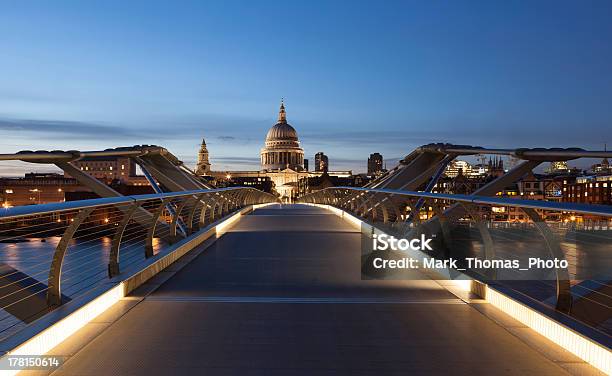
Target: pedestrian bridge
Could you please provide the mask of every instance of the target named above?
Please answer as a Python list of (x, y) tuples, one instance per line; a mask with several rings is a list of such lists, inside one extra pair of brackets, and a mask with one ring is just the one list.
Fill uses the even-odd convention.
[(67, 357), (65, 364), (53, 375), (202, 375), (255, 374), (259, 375), (402, 374), (509, 374), (558, 375), (577, 370), (595, 372), (591, 366), (484, 301), (454, 294), (441, 283), (421, 274), (410, 280), (363, 280), (361, 274), (361, 229), (326, 209), (303, 205), (274, 205), (259, 208), (241, 218), (216, 241), (200, 245), (189, 254), (110, 307), (48, 353)]
[[(577, 150), (487, 150), (498, 154), (511, 153), (526, 161), (470, 194), (433, 193), (436, 182), (454, 156), (485, 151), (468, 147), (424, 147), (407, 156), (399, 166), (365, 188), (331, 187), (305, 195), (295, 204), (281, 204), (276, 196), (247, 187), (211, 188), (156, 146), (94, 152), (40, 152), (0, 155), (0, 159), (19, 159), (40, 163), (55, 162), (103, 198), (60, 203), (7, 208), (0, 211), (0, 370), (3, 374), (104, 375), (210, 374), (215, 375), (421, 374), (594, 375), (612, 373), (612, 299), (609, 257), (612, 241), (611, 206), (496, 197), (495, 193), (545, 160), (600, 156), (609, 153)], [(73, 168), (69, 161), (85, 156), (114, 155), (119, 152), (138, 160), (158, 193), (125, 197)], [(530, 258), (564, 259), (570, 266), (533, 273), (510, 269), (481, 270), (459, 263), (450, 268), (379, 270), (371, 265), (376, 256), (394, 260), (405, 258), (516, 260), (522, 265)], [(381, 235), (432, 239), (433, 251), (371, 251), (372, 240)], [(61, 359), (61, 365), (48, 368), (9, 365), (11, 360), (35, 356)], [(494, 221), (493, 214), (503, 209), (527, 219), (519, 223)], [(567, 218), (584, 218), (579, 224)]]

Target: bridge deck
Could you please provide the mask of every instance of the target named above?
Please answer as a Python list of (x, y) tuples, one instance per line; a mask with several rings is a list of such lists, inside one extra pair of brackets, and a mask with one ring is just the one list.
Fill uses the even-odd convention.
[(239, 221), (237, 225), (155, 291), (137, 304), (83, 348), (76, 352), (56, 374), (61, 375), (267, 375), (325, 375), (452, 374), (554, 375), (565, 374), (562, 368), (469, 305), (458, 299), (433, 281), (362, 281), (360, 275), (360, 233), (339, 218), (320, 209), (300, 206), (257, 210)]

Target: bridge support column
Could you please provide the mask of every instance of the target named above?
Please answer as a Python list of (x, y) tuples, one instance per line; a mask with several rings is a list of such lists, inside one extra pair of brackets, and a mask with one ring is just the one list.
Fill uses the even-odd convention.
[[(460, 203), (461, 207), (465, 210), (475, 223), (476, 227), (480, 233), (483, 244), (485, 258), (488, 260), (492, 260), (495, 259), (495, 252), (493, 240), (489, 230), (485, 222), (480, 214), (476, 205), (465, 203)], [(491, 268), (489, 277), (494, 280), (497, 276), (496, 270)]]
[(171, 200), (169, 199), (162, 199), (160, 204), (156, 209), (152, 217), (150, 224), (145, 243), (145, 258), (149, 258), (154, 255), (153, 244), (153, 240), (158, 221), (165, 207)]
[(194, 228), (193, 221), (195, 217), (195, 213), (197, 209), (200, 205), (198, 204), (202, 204), (202, 210), (206, 210), (207, 203), (202, 201), (205, 195), (206, 194), (202, 194), (198, 195), (189, 213), (187, 221), (188, 222), (187, 226), (187, 230), (188, 234), (192, 234), (194, 232)]
[(71, 240), (81, 224), (88, 218), (95, 208), (86, 208), (81, 210), (74, 220), (65, 231), (56, 248), (53, 257), (48, 278), (47, 302), (48, 306), (58, 306), (62, 304), (61, 285), (61, 276), (63, 263), (67, 249)]
[(111, 249), (109, 255), (108, 274), (110, 279), (120, 273), (119, 257), (122, 238), (125, 230), (129, 222), (132, 218), (134, 214), (137, 210), (140, 207), (141, 203), (133, 203), (130, 207), (125, 213), (113, 237), (112, 242)]
[[(546, 245), (552, 258), (560, 259), (564, 259), (565, 256), (561, 249), (559, 241), (557, 237), (548, 226), (540, 215), (533, 208), (521, 208), (524, 213), (532, 220), (536, 227), (543, 237), (546, 243)], [(556, 306), (556, 310), (569, 314), (571, 310), (573, 301), (571, 293), (570, 277), (567, 269), (555, 268), (556, 276), (556, 293), (557, 297)]]

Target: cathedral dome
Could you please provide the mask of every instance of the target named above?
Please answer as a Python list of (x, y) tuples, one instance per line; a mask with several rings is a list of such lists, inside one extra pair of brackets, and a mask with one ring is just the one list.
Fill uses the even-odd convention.
[(266, 141), (279, 141), (284, 140), (297, 141), (298, 139), (297, 132), (291, 125), (286, 122), (279, 122), (272, 127), (268, 132), (266, 137)]
[(281, 103), (278, 120), (276, 124), (270, 128), (267, 134), (266, 138), (266, 142), (273, 141), (298, 141), (297, 131), (286, 121), (286, 114), (285, 110), (284, 103)]

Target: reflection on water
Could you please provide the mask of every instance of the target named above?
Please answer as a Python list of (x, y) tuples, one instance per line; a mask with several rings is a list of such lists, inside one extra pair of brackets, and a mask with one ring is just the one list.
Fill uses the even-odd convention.
[[(84, 238), (73, 239), (66, 252), (62, 269), (62, 294), (68, 297), (73, 298), (89, 290), (98, 284), (108, 279), (107, 265), (112, 242), (112, 237), (104, 236), (90, 239)], [(37, 281), (19, 287), (22, 293), (35, 284), (46, 289), (49, 271), (54, 252), (61, 238), (56, 236), (47, 238), (32, 238), (13, 243), (7, 242), (0, 242), (0, 265), (4, 265), (4, 282), (0, 283), (0, 297), (8, 294), (6, 286), (18, 283), (24, 284), (24, 277), (17, 277), (17, 272), (11, 271), (7, 266), (25, 274)], [(144, 260), (144, 242), (143, 238), (131, 239), (127, 236), (122, 243), (120, 251), (120, 263), (122, 270), (133, 264)], [(0, 338), (4, 338), (10, 335), (25, 325), (5, 310), (0, 310)], [(164, 243), (155, 237), (153, 242), (155, 253), (159, 252)]]

